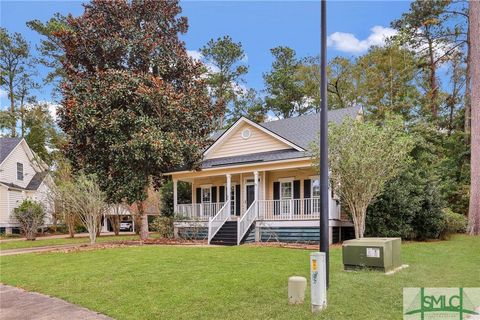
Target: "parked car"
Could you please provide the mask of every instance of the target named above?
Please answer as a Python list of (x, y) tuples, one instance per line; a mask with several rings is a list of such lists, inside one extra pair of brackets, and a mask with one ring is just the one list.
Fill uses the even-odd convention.
[(122, 221), (120, 224), (120, 231), (133, 231), (133, 225), (132, 221)]

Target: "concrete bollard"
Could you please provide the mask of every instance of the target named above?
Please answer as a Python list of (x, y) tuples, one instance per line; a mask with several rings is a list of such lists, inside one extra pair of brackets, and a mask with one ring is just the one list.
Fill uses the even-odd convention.
[(306, 287), (307, 287), (307, 279), (304, 277), (297, 276), (293, 276), (288, 278), (288, 292), (289, 304), (300, 304), (304, 303)]

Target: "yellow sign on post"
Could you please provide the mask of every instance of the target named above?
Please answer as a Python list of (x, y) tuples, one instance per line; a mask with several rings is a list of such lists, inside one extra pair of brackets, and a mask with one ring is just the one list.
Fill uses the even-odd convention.
[(312, 261), (312, 271), (317, 271), (317, 261), (318, 260), (314, 259)]

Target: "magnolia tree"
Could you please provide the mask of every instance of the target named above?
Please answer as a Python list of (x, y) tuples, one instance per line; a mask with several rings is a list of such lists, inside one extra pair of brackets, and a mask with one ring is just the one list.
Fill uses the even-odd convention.
[(62, 85), (62, 106), (59, 110), (59, 126), (65, 132), (67, 141), (64, 151), (75, 171), (80, 170), (98, 176), (98, 182), (109, 203), (125, 202), (130, 205), (136, 204), (141, 221), (141, 240), (148, 238), (148, 222), (144, 204), (151, 184), (157, 186), (163, 175), (178, 168), (191, 169), (198, 168), (203, 150), (209, 145), (209, 134), (214, 130), (214, 121), (223, 110), (212, 103), (203, 74), (204, 66), (189, 57), (184, 43), (179, 36), (187, 32), (188, 27), (187, 18), (178, 15), (182, 12), (177, 1), (107, 1), (93, 0), (84, 5), (85, 11), (79, 17), (68, 16), (63, 27), (53, 34), (60, 53), (59, 57), (64, 75)]
[(101, 227), (101, 220), (104, 213), (108, 207), (105, 194), (101, 191), (96, 178), (92, 175), (88, 176), (80, 172), (72, 181), (68, 182), (61, 186), (63, 201), (66, 207), (69, 212), (75, 212), (78, 218), (88, 231), (91, 245), (95, 243), (98, 232)]
[[(329, 124), (329, 164), (331, 172), (330, 177), (334, 191), (338, 194), (350, 213), (354, 224), (356, 238), (362, 238), (364, 234), (366, 213), (369, 205), (383, 190), (385, 183), (399, 174), (409, 160), (409, 154), (413, 147), (413, 139), (403, 130), (403, 122), (398, 118), (389, 118), (380, 125), (347, 118), (342, 124)], [(318, 170), (319, 160), (319, 153), (318, 142), (311, 145), (315, 165)]]
[(35, 240), (38, 228), (44, 224), (45, 216), (46, 214), (44, 209), (41, 204), (27, 199), (22, 202), (20, 206), (14, 209), (12, 216), (17, 220), (26, 236), (27, 240)]

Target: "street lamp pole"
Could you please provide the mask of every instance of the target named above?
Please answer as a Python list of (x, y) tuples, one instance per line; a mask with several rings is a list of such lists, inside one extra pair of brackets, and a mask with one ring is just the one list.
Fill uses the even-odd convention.
[(328, 188), (329, 180), (328, 173), (328, 118), (327, 95), (326, 97), (327, 89), (326, 60), (327, 31), (326, 28), (326, 0), (321, 0), (321, 62), (321, 79), (320, 96), (321, 100), (320, 105), (320, 189), (320, 252), (325, 252), (326, 266), (326, 277), (327, 289), (329, 285), (329, 201)]

